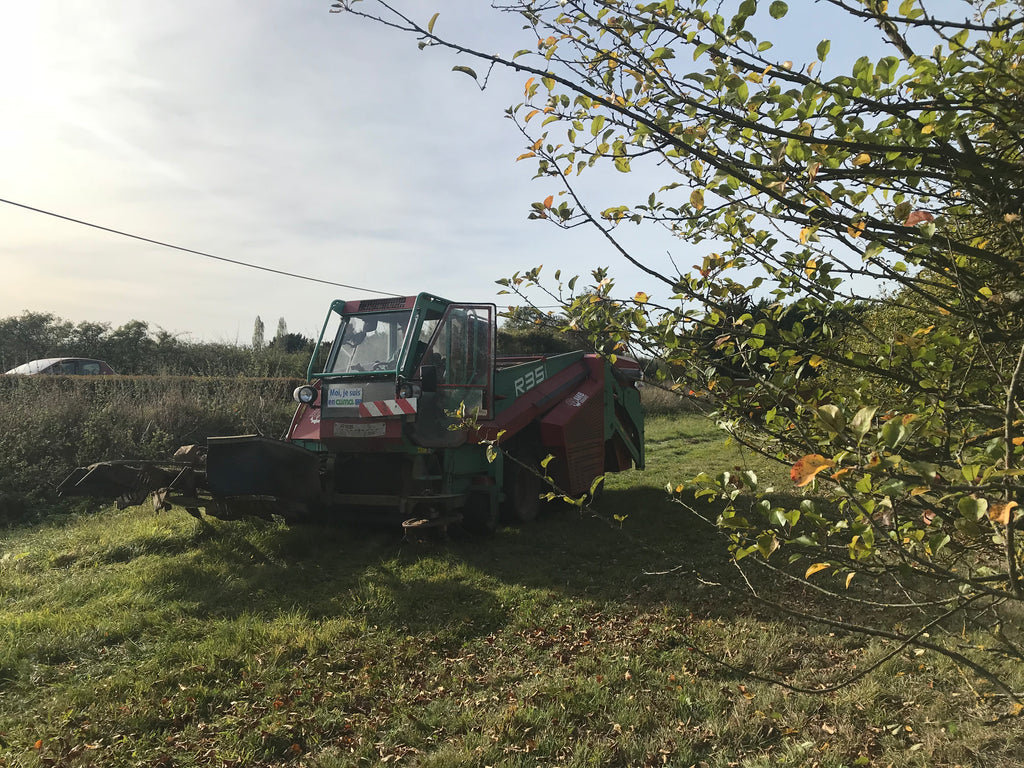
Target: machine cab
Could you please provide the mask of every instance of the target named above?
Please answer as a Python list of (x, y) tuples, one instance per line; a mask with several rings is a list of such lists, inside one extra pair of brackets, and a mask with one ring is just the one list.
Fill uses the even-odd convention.
[[(411, 422), (436, 421), (443, 432), (452, 421), (452, 415), (464, 407), (464, 413), (480, 419), (492, 419), (495, 345), (495, 306), (487, 304), (458, 304), (426, 293), (413, 297), (333, 302), (307, 376), (320, 384), (321, 420), (354, 420), (403, 418)], [(425, 422), (420, 429), (413, 427), (429, 443), (426, 432), (433, 432)]]

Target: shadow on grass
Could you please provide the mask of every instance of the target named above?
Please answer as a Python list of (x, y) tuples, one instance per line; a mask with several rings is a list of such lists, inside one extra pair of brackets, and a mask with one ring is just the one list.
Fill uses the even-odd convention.
[[(143, 549), (175, 555), (154, 570), (152, 587), (169, 599), (187, 604), (194, 615), (232, 617), (245, 612), (268, 615), (296, 609), (318, 619), (353, 618), (375, 625), (442, 632), (453, 637), (484, 634), (505, 623), (509, 609), (500, 598), (503, 585), (519, 585), (537, 593), (526, 601), (566, 596), (600, 605), (619, 602), (640, 610), (668, 608), (714, 616), (722, 608), (714, 588), (700, 582), (718, 580), (728, 573), (729, 553), (718, 531), (671, 500), (663, 490), (640, 486), (632, 489), (607, 491), (595, 510), (553, 509), (532, 524), (502, 529), (490, 538), (454, 532), (451, 539), (424, 546), (403, 541), (398, 532), (346, 527), (288, 527), (260, 521), (236, 522), (204, 521), (177, 547), (158, 540), (125, 546), (131, 554)], [(119, 561), (127, 552), (111, 553)]]

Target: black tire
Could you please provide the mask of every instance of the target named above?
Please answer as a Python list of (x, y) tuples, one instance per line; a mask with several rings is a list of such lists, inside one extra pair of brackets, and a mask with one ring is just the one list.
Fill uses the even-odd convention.
[(463, 517), (462, 527), (469, 532), (480, 535), (492, 535), (497, 529), (499, 525), (499, 515), (497, 509), (492, 509), (490, 502), (490, 494), (482, 492), (471, 493), (462, 511)]
[(508, 523), (529, 523), (536, 519), (541, 509), (541, 496), (545, 484), (534, 462), (508, 459), (506, 463), (504, 483), (506, 498), (502, 508), (502, 515)]

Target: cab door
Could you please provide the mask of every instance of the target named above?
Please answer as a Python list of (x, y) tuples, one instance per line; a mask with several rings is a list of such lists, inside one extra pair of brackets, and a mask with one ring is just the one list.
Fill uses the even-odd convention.
[(439, 323), (423, 355), (417, 376), (424, 384), (414, 431), (416, 441), (421, 445), (435, 447), (451, 447), (462, 444), (466, 438), (466, 429), (449, 429), (460, 421), (457, 412), (478, 420), (493, 419), (493, 390), (495, 347), (495, 306), (483, 304), (454, 304), (449, 306)]

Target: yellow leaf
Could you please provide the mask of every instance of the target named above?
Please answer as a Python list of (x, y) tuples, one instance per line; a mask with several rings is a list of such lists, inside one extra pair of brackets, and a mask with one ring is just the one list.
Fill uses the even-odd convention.
[(812, 231), (811, 227), (805, 227), (800, 230), (800, 234), (799, 239), (801, 244), (805, 244), (807, 242), (808, 238)]
[(1012, 439), (1012, 444), (1016, 446), (1024, 445), (1024, 436), (1019, 436), (1021, 437), (1016, 437)]
[(821, 162), (815, 162), (810, 166), (808, 174), (810, 183), (813, 183), (816, 176), (821, 166)]
[(805, 269), (805, 273), (808, 277), (812, 276), (818, 265), (815, 259), (810, 259), (806, 264)]
[(846, 588), (849, 589), (850, 584), (855, 575), (856, 575), (855, 572), (850, 572), (847, 576), (845, 584)]
[(428, 33), (432, 33), (434, 26), (436, 21), (439, 16), (439, 12), (436, 12), (431, 18), (428, 23), (427, 29)]
[(535, 77), (530, 77), (526, 82), (524, 87), (524, 91), (527, 97), (529, 97), (529, 92), (531, 86), (535, 80)]
[(848, 234), (853, 238), (859, 238), (865, 230), (866, 226), (865, 222), (861, 221), (851, 226), (847, 229)]
[(803, 487), (809, 484), (815, 477), (818, 473), (827, 468), (836, 466), (835, 462), (818, 454), (811, 454), (803, 457), (796, 462), (793, 466), (790, 473), (792, 481), (796, 483), (797, 487)]
[(821, 562), (810, 565), (805, 574), (805, 578), (809, 578), (816, 573), (827, 568), (831, 567), (831, 563)]
[(534, 116), (540, 112), (540, 110), (538, 109), (534, 109), (526, 115), (524, 119), (524, 122), (529, 122), (530, 119)]
[(1012, 223), (1019, 220), (1021, 218), (1020, 215), (1012, 213), (1004, 214), (1004, 221), (1007, 223)]
[(517, 161), (537, 156), (535, 152), (530, 151), (523, 154), (516, 158), (516, 162)]
[(696, 189), (691, 192), (690, 199), (690, 203), (692, 207), (699, 211), (705, 206), (704, 197), (702, 190)]
[(921, 132), (923, 134), (931, 134), (934, 130), (934, 124), (930, 123), (922, 127)]
[(861, 166), (866, 164), (871, 161), (871, 156), (866, 153), (859, 153), (852, 161), (853, 166)]
[(644, 304), (649, 300), (649, 296), (644, 292), (641, 291), (636, 293), (634, 297), (634, 301), (640, 304)]
[(910, 496), (914, 497), (925, 494), (929, 492), (929, 488), (924, 486), (914, 487), (910, 492)]
[(989, 519), (998, 524), (1005, 525), (1009, 525), (1012, 517), (1012, 510), (1018, 505), (1016, 501), (1010, 501), (1002, 503), (990, 504), (988, 513)]
[(817, 355), (813, 355), (810, 359), (808, 364), (813, 368), (817, 368), (824, 362), (824, 358)]
[(532, 146), (531, 149), (535, 151), (540, 148), (543, 142), (543, 138), (539, 138)]

